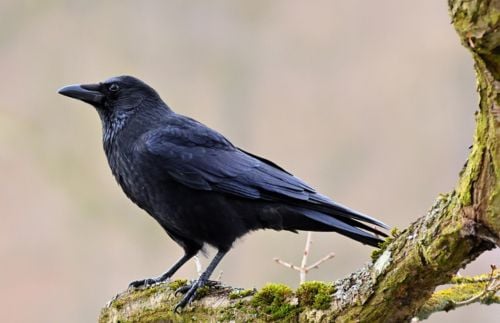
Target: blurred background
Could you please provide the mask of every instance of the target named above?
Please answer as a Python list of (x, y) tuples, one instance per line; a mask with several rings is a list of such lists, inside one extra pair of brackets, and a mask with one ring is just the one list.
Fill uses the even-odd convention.
[[(477, 99), (471, 56), (460, 44), (449, 19), (445, 0), (397, 1), (225, 1), (16, 1), (0, 0), (0, 218), (0, 311), (3, 322), (93, 322), (107, 301), (126, 288), (131, 280), (159, 275), (183, 253), (151, 218), (128, 200), (113, 179), (102, 150), (100, 122), (92, 107), (56, 94), (57, 88), (71, 83), (94, 82), (116, 75), (133, 74), (155, 87), (174, 111), (191, 116), (222, 132), (238, 146), (275, 161), (337, 201), (374, 216), (391, 225), (404, 228), (427, 211), (439, 193), (453, 189), (471, 143)], [(306, 234), (264, 231), (243, 237), (218, 268), (226, 285), (257, 288), (270, 281), (298, 286), (298, 273), (275, 264), (273, 257), (300, 264)], [(314, 234), (310, 262), (334, 251), (337, 256), (308, 275), (309, 280), (336, 280), (368, 263), (372, 249), (334, 234)], [(430, 322), (494, 321), (500, 314), (499, 307), (473, 305), (449, 313), (432, 315)], [(500, 257), (499, 250), (487, 253), (461, 272), (465, 274), (485, 273)], [(191, 261), (174, 277), (194, 279), (197, 270)]]

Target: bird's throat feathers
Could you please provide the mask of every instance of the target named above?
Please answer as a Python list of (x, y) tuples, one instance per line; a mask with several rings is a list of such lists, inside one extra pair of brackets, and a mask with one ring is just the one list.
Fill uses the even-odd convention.
[[(115, 107), (111, 109), (97, 109), (102, 123), (103, 139), (103, 143), (106, 153), (109, 153), (117, 143), (117, 141), (121, 134), (132, 139), (130, 136), (134, 137), (134, 133), (146, 130), (150, 130), (160, 126), (166, 115), (173, 113), (171, 109), (161, 100), (154, 100), (155, 102), (146, 99), (136, 101), (135, 105), (123, 106), (119, 108)], [(128, 126), (133, 123), (132, 127)]]
[(101, 117), (103, 132), (103, 142), (105, 147), (115, 141), (116, 135), (126, 126), (127, 122), (130, 117), (130, 113), (120, 113), (120, 114), (112, 117), (108, 116)]

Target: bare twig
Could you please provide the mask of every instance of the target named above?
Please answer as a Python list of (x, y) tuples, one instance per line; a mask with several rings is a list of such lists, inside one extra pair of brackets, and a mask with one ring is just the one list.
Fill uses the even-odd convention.
[(467, 300), (459, 302), (453, 302), (452, 300), (453, 305), (457, 307), (466, 305), (471, 304), (480, 299), (486, 295), (490, 293), (494, 294), (499, 291), (500, 291), (500, 282), (499, 277), (495, 275), (496, 270), (496, 266), (495, 265), (491, 265), (491, 272), (489, 276), (489, 282), (485, 287), (483, 291), (475, 296)]
[(196, 268), (198, 276), (201, 276), (202, 272), (203, 272), (202, 265), (198, 256), (194, 256), (193, 259), (195, 263)]
[[(196, 269), (198, 276), (202, 276), (201, 275), (203, 272), (203, 268), (200, 260), (198, 256), (194, 256), (193, 259), (195, 263)], [(216, 281), (221, 281), (222, 275), (223, 275), (223, 271), (220, 271), (218, 277), (217, 275)]]
[(288, 268), (290, 268), (294, 270), (301, 271), (301, 268), (292, 264), (286, 262), (278, 258), (273, 258), (273, 260), (282, 265)]
[(319, 268), (319, 265), (324, 262), (334, 257), (336, 255), (332, 252), (331, 252), (324, 257), (317, 261), (311, 265), (305, 268), (306, 273), (307, 272), (312, 269), (316, 269)]
[(300, 273), (300, 285), (306, 281), (306, 276), (308, 272), (312, 269), (316, 269), (324, 262), (334, 257), (335, 255), (333, 252), (328, 254), (324, 257), (307, 267), (307, 262), (310, 250), (310, 247), (312, 243), (312, 232), (308, 232), (307, 235), (305, 247), (300, 267), (284, 261), (278, 258), (273, 258), (277, 263), (297, 271)]
[(307, 234), (305, 248), (300, 268), (301, 268), (300, 273), (300, 284), (304, 283), (306, 279), (306, 276), (307, 272), (305, 269), (312, 242), (312, 232), (309, 231)]
[(472, 277), (455, 277), (451, 282), (451, 287), (446, 289), (434, 292), (432, 296), (421, 309), (417, 317), (422, 320), (439, 311), (446, 311), (478, 302), (487, 304), (494, 303), (500, 303), (500, 298), (496, 295), (500, 290), (500, 274), (495, 265), (491, 265), (491, 273)]

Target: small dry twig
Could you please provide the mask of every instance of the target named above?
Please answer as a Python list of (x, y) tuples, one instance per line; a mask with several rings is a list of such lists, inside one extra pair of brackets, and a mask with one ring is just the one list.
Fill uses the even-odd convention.
[(476, 303), (483, 303), (487, 304), (494, 303), (498, 304), (500, 301), (496, 295), (500, 290), (500, 276), (496, 266), (491, 264), (491, 273), (469, 277), (455, 277), (450, 281), (451, 287), (435, 292), (420, 310), (417, 317), (412, 320), (417, 323), (420, 320), (424, 320), (434, 313), (442, 311), (447, 311), (471, 304)]
[(493, 293), (494, 294), (500, 291), (500, 281), (498, 276), (495, 276), (495, 272), (497, 268), (496, 266), (492, 264), (491, 267), (491, 271), (489, 279), (489, 283), (486, 285), (484, 290), (479, 294), (464, 301), (458, 302), (453, 302), (453, 304), (457, 307), (466, 305), (471, 304), (480, 299), (489, 293)]
[(310, 270), (319, 268), (320, 264), (334, 257), (335, 255), (333, 252), (328, 254), (311, 265), (307, 266), (307, 262), (312, 242), (312, 232), (308, 232), (307, 235), (305, 247), (303, 256), (300, 267), (284, 261), (278, 258), (273, 258), (277, 263), (297, 271), (300, 273), (300, 285), (306, 281), (306, 275)]
[(201, 275), (203, 271), (202, 265), (198, 256), (194, 256), (193, 259), (195, 263), (196, 269), (198, 276), (202, 276)]
[[(195, 263), (196, 269), (198, 276), (202, 276), (201, 275), (203, 272), (203, 268), (200, 260), (198, 256), (194, 256), (193, 259)], [(223, 271), (221, 270), (218, 275), (216, 279), (216, 281), (221, 281), (223, 273)]]

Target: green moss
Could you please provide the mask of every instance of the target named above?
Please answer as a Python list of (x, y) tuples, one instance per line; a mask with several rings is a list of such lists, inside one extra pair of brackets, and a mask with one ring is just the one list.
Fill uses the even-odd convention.
[(379, 249), (375, 249), (372, 253), (371, 255), (372, 263), (376, 263), (375, 262), (382, 254), (386, 249), (394, 240), (396, 238), (400, 235), (400, 232), (398, 228), (394, 227), (393, 229), (392, 227), (390, 234), (384, 241), (379, 244)]
[[(491, 280), (492, 274), (490, 273), (488, 274), (484, 274), (473, 276), (455, 276), (451, 279), (450, 284), (455, 284), (474, 283), (487, 282)], [(494, 280), (495, 279), (500, 279), (500, 269), (496, 269), (493, 273)]]
[(283, 319), (290, 316), (295, 315), (297, 307), (291, 304), (290, 303), (290, 299), (293, 295), (292, 290), (287, 286), (280, 284), (268, 284), (255, 294), (251, 301), (251, 305), (259, 309), (263, 313), (273, 320)]
[(311, 282), (306, 282), (300, 285), (296, 292), (296, 294), (300, 306), (308, 306), (312, 307), (316, 309), (329, 309), (331, 301), (331, 295), (336, 291), (332, 284), (325, 283), (316, 281), (309, 281)]
[[(472, 283), (458, 284), (446, 289), (434, 292), (430, 299), (429, 298), (420, 310), (418, 316), (421, 319), (426, 319), (432, 314), (439, 311), (449, 311), (455, 309), (458, 303), (468, 300), (484, 292), (487, 282), (481, 282), (477, 283)], [(480, 302), (485, 303), (489, 302), (494, 294), (486, 295), (480, 299)]]
[(112, 302), (110, 306), (117, 309), (121, 309), (125, 305), (131, 302), (136, 301), (140, 299), (145, 299), (149, 297), (154, 294), (164, 291), (165, 288), (164, 285), (154, 285), (143, 289), (139, 289), (131, 291), (128, 291), (123, 295)]
[(181, 316), (171, 311), (171, 309), (161, 306), (163, 307), (157, 307), (153, 309), (151, 308), (145, 308), (141, 311), (135, 312), (131, 315), (127, 317), (127, 320), (117, 320), (117, 322), (123, 323), (142, 322), (146, 323), (147, 322), (177, 322), (181, 321)]
[(168, 288), (169, 288), (174, 291), (175, 291), (181, 287), (186, 286), (187, 284), (187, 280), (185, 279), (177, 279), (179, 280), (175, 280), (168, 283)]
[(210, 290), (210, 287), (207, 285), (201, 287), (196, 290), (196, 299), (200, 299), (208, 295)]
[(237, 289), (231, 292), (228, 297), (232, 300), (237, 299), (244, 298), (252, 295), (255, 294), (256, 290), (252, 289), (247, 289), (243, 290)]
[(472, 203), (471, 191), (473, 182), (475, 181), (479, 173), (482, 158), (485, 150), (484, 143), (478, 138), (484, 138), (487, 127), (487, 119), (486, 114), (482, 113), (477, 115), (476, 120), (476, 132), (474, 136), (474, 144), (470, 153), (467, 164), (462, 174), (457, 190), (461, 204), (461, 205), (466, 206)]
[(223, 310), (220, 315), (220, 319), (217, 321), (225, 322), (232, 321), (234, 320), (236, 316), (235, 315), (234, 310)]
[(271, 319), (274, 320), (289, 320), (286, 318), (289, 318), (293, 316), (297, 313), (297, 307), (291, 304), (284, 304), (280, 306), (276, 308), (275, 308), (271, 314)]
[(238, 300), (233, 306), (233, 308), (238, 309), (242, 309), (247, 305), (248, 305), (249, 302), (245, 300)]

